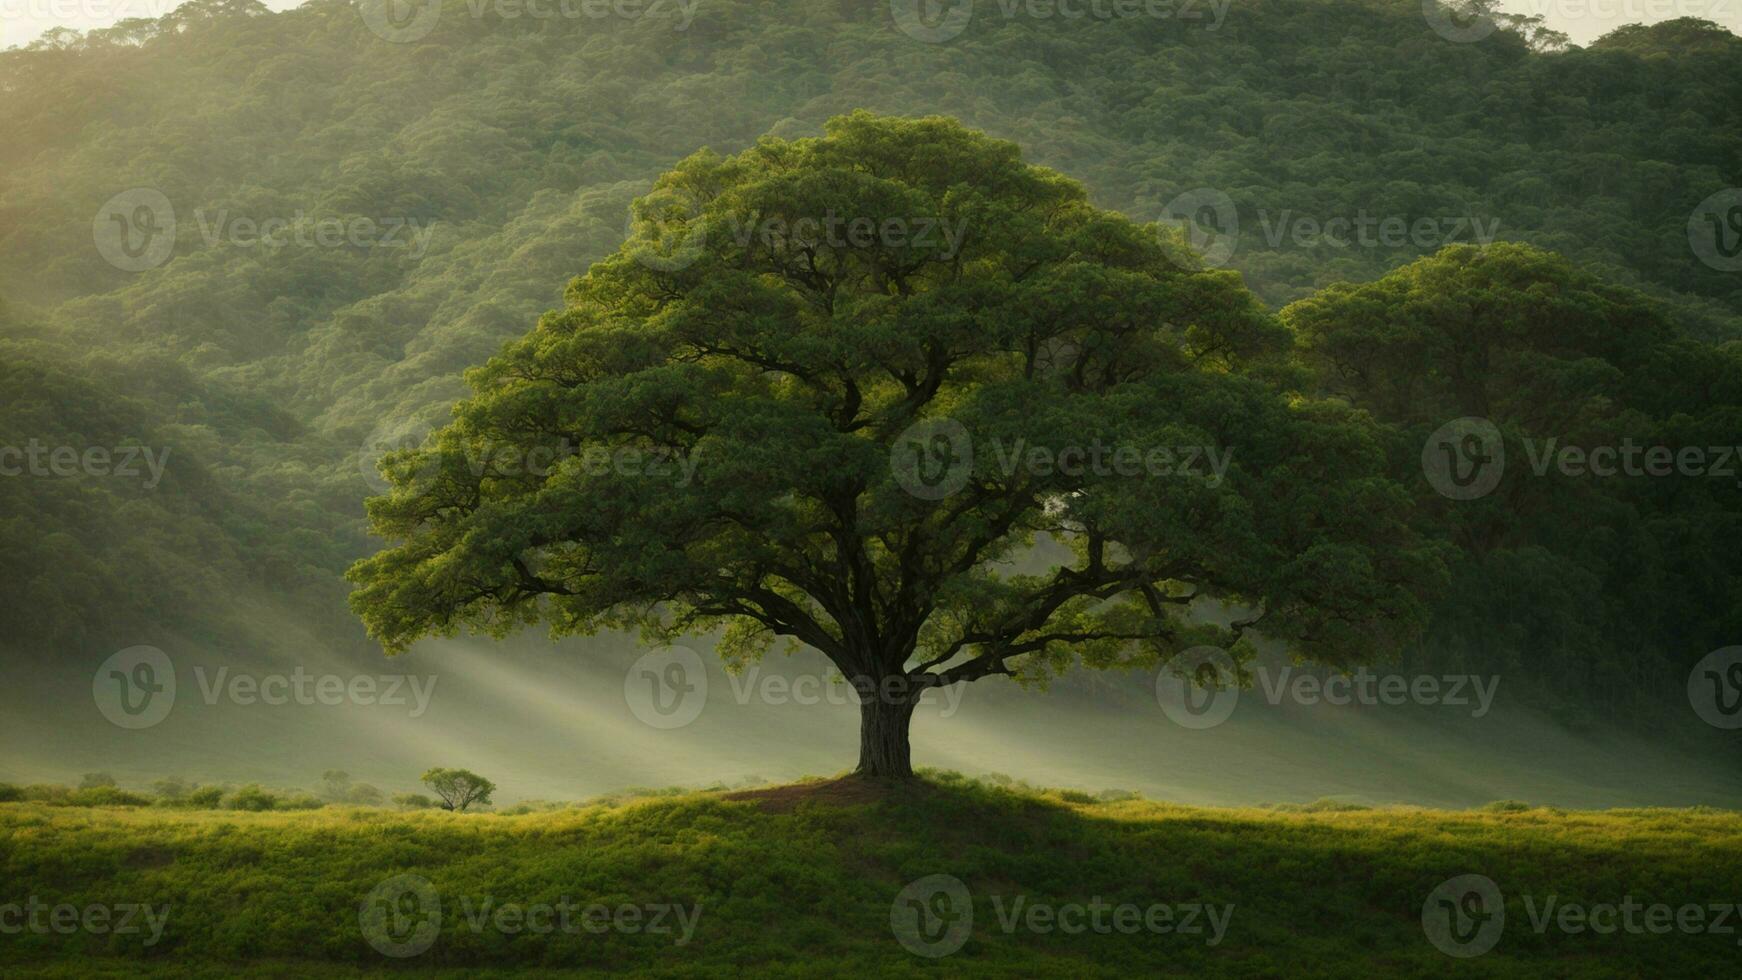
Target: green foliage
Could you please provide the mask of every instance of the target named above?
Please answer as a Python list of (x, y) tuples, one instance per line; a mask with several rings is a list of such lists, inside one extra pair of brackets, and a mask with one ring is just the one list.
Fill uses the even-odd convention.
[[(62, 31), (0, 57), (0, 444), (141, 445), (173, 451), (161, 485), (79, 477), (0, 480), (0, 636), (20, 651), (107, 652), (164, 635), (245, 647), (274, 638), (253, 614), (260, 596), (289, 606), (325, 644), (360, 651), (365, 637), (343, 607), (343, 570), (372, 548), (359, 501), (371, 491), (357, 457), (372, 434), (442, 421), (466, 367), (483, 362), (558, 301), (560, 285), (619, 246), (628, 202), (655, 176), (702, 145), (738, 151), (769, 131), (804, 136), (849, 109), (950, 116), (1021, 145), (1029, 158), (1083, 181), (1095, 203), (1148, 221), (1180, 193), (1207, 186), (1230, 194), (1244, 232), (1230, 264), (1263, 300), (1278, 307), (1335, 281), (1371, 282), (1425, 250), (1303, 245), (1265, 232), (1284, 213), (1323, 219), (1357, 214), (1500, 219), (1499, 236), (1557, 250), (1594, 274), (1649, 292), (1694, 337), (1742, 337), (1739, 278), (1689, 260), (1684, 226), (1691, 208), (1742, 172), (1742, 59), (1735, 37), (1697, 20), (1623, 26), (1587, 49), (1558, 50), (1539, 25), (1511, 22), (1482, 44), (1449, 44), (1426, 28), (1415, 0), (1255, 0), (1234, 5), (1213, 32), (1179, 20), (980, 17), (950, 44), (920, 44), (894, 28), (883, 0), (797, 5), (708, 0), (684, 32), (663, 21), (470, 17), (452, 8), (418, 44), (387, 44), (368, 30), (354, 4), (322, 0), (270, 15), (245, 2), (200, 2), (89, 33)], [(1487, 613), (1491, 582), (1524, 581), (1543, 599), (1493, 653), (1467, 652), (1480, 669), (1513, 671), (1526, 649), (1586, 650), (1615, 677), (1633, 657), (1632, 636), (1587, 626), (1584, 608), (1619, 593), (1602, 575), (1557, 579), (1566, 566), (1556, 551), (1500, 553), (1453, 584), (1474, 615)], [(265, 218), (295, 215), (416, 219), (436, 227), (428, 251), (242, 247), (206, 240), (193, 210)], [(91, 216), (116, 192), (159, 187), (181, 212), (176, 253), (165, 266), (135, 275), (110, 267), (91, 245)], [(1698, 557), (1690, 523), (1631, 528), (1597, 565), (1660, 540)]]
[[(1277, 810), (1192, 808), (1145, 801), (1069, 804), (1054, 794), (1002, 789), (958, 777), (887, 794), (840, 798), (838, 782), (781, 787), (740, 798), (691, 793), (511, 817), (342, 810), (298, 814), (132, 810), (90, 816), (23, 803), (0, 806), (0, 877), (17, 893), (72, 903), (170, 903), (169, 924), (155, 947), (88, 936), (16, 935), (0, 946), (0, 970), (25, 973), (183, 971), (295, 975), (387, 969), (362, 932), (358, 910), (378, 884), (403, 873), (425, 877), (444, 903), (442, 932), (412, 966), (443, 972), (584, 970), (622, 975), (741, 975), (801, 962), (803, 975), (914, 976), (934, 972), (899, 946), (888, 930), (891, 903), (906, 883), (930, 874), (953, 874), (974, 900), (974, 928), (965, 947), (937, 965), (950, 976), (1294, 976), (1309, 964), (1336, 964), (1323, 975), (1441, 976), (1448, 960), (1422, 936), (1421, 907), (1431, 888), (1457, 874), (1484, 873), (1502, 887), (1508, 923), (1501, 943), (1477, 960), (1482, 976), (1724, 976), (1735, 960), (1734, 935), (1532, 931), (1523, 896), (1569, 904), (1730, 901), (1742, 852), (1742, 815), (1712, 809), (1497, 813), (1406, 808)], [(1223, 943), (1210, 948), (1200, 936), (1010, 931), (1000, 929), (995, 895), (1006, 913), (1018, 894), (1029, 903), (1231, 903), (1235, 908)], [(576, 903), (700, 905), (695, 935), (686, 945), (657, 934), (559, 932), (532, 938), (470, 928), (460, 906), (554, 903), (566, 898)]]
[(209, 786), (192, 790), (185, 796), (185, 802), (188, 807), (200, 809), (215, 809), (221, 806), (225, 791), (221, 787)]
[(494, 783), (466, 769), (437, 768), (426, 771), (420, 779), (429, 786), (441, 800), (441, 807), (446, 810), (463, 812), (473, 805), (487, 806), (496, 788)]
[[(1389, 426), (1393, 473), (1418, 492), (1414, 519), (1423, 532), (1460, 546), (1450, 589), (1440, 598), (1419, 663), (1505, 671), (1544, 689), (1537, 703), (1579, 705), (1573, 721), (1682, 701), (1689, 654), (1723, 647), (1742, 634), (1742, 506), (1732, 477), (1692, 471), (1600, 478), (1537, 463), (1564, 447), (1732, 447), (1742, 426), (1742, 342), (1708, 343), (1687, 335), (1663, 306), (1542, 249), (1498, 244), (1486, 249), (1454, 247), (1367, 284), (1333, 286), (1282, 311), (1323, 390), (1371, 411)], [(1489, 419), (1503, 435), (1506, 463), (1499, 486), (1479, 500), (1446, 501), (1421, 477), (1421, 447), (1438, 427), (1463, 416)]]
[[(1040, 680), (1079, 662), (1098, 667), (1152, 665), (1196, 643), (1235, 645), (1252, 626), (1322, 662), (1351, 663), (1395, 648), (1418, 624), (1417, 590), (1438, 578), (1437, 549), (1408, 535), (1404, 490), (1383, 478), (1377, 432), (1344, 406), (1292, 397), (1260, 380), (1286, 350), (1287, 334), (1229, 272), (1206, 270), (1125, 217), (1093, 207), (1075, 181), (1022, 162), (1018, 148), (940, 118), (903, 120), (861, 112), (831, 120), (822, 139), (767, 139), (733, 158), (697, 153), (658, 181), (629, 243), (569, 285), (568, 306), (469, 376), (474, 393), (423, 449), (396, 455), (385, 468), (394, 490), (369, 502), (373, 526), (395, 546), (353, 567), (354, 607), (389, 651), (464, 627), (497, 635), (541, 619), (558, 635), (633, 624), (663, 637), (725, 629), (724, 655), (741, 662), (780, 637), (817, 647), (856, 685), (898, 678), (920, 689), (1000, 674)], [(927, 496), (902, 479), (898, 462), (913, 426), (953, 425), (973, 449), (958, 492)], [(1192, 450), (1223, 465), (1186, 474), (1133, 468), (1000, 466), (1000, 454), (1093, 445), (1139, 454)], [(831, 222), (960, 229), (960, 242), (798, 231)], [(1007, 568), (1042, 537), (1061, 543), (1072, 557), (1036, 573)], [(1225, 629), (1186, 614), (1195, 597), (1249, 610)], [(586, 466), (590, 457), (690, 461), (687, 470)], [(503, 468), (498, 459), (556, 461), (552, 466)]]
[(105, 772), (85, 773), (78, 786), (80, 790), (103, 788), (113, 788), (117, 786), (117, 780), (110, 774)]
[(99, 785), (90, 787), (82, 787), (65, 798), (65, 805), (87, 807), (107, 807), (118, 806), (135, 807), (150, 806), (154, 800), (142, 794), (125, 791), (111, 785)]
[(425, 794), (411, 793), (399, 793), (393, 795), (392, 802), (400, 808), (413, 810), (422, 809), (432, 809), (437, 806), (436, 802)]

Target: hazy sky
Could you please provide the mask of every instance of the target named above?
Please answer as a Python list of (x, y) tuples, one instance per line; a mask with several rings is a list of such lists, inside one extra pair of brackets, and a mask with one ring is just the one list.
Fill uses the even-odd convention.
[[(1695, 16), (1713, 20), (1742, 35), (1742, 0), (1504, 0), (1501, 6), (1512, 13), (1542, 14), (1549, 24), (1568, 33), (1574, 43), (1587, 43), (1616, 27), (1633, 22), (1651, 23), (1683, 16)], [(182, 0), (0, 0), (0, 48), (27, 43), (52, 26), (68, 26), (82, 29), (107, 25), (128, 17), (158, 17), (179, 5)], [(274, 10), (297, 6), (302, 0), (264, 0)], [(976, 0), (988, 4), (994, 0)]]

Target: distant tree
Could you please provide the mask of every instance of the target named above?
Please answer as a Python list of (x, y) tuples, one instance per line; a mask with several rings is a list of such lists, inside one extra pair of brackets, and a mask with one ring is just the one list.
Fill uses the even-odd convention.
[(375, 786), (365, 783), (354, 783), (343, 801), (357, 805), (372, 806), (379, 805), (384, 798), (383, 792)]
[[(735, 158), (699, 153), (659, 180), (628, 243), (568, 287), (568, 306), (470, 376), (475, 393), (425, 448), (388, 456), (392, 493), (368, 502), (374, 529), (397, 544), (351, 568), (353, 607), (388, 651), (465, 627), (499, 635), (542, 619), (558, 634), (637, 626), (658, 640), (722, 629), (721, 654), (741, 663), (782, 638), (820, 650), (861, 697), (859, 773), (910, 777), (909, 726), (917, 700), (931, 689), (998, 675), (1039, 682), (1070, 667), (1149, 667), (1199, 643), (1234, 648), (1254, 628), (1323, 663), (1346, 664), (1386, 654), (1414, 633), (1422, 610), (1413, 588), (1437, 576), (1436, 552), (1415, 543), (1404, 519), (1408, 495), (1386, 478), (1375, 428), (1345, 405), (1290, 397), (1267, 382), (1289, 339), (1231, 271), (1211, 270), (1128, 218), (1091, 206), (1078, 183), (1021, 161), (1017, 148), (943, 119), (904, 120), (859, 113), (830, 121), (823, 139), (764, 140)], [(1031, 451), (1091, 450), (1194, 452), (1196, 473), (1140, 465), (1031, 464)], [(693, 479), (580, 464), (580, 454), (696, 461)], [(1039, 574), (1021, 568), (1044, 538), (1071, 555)], [(1213, 597), (1238, 611), (1227, 626), (1192, 615), (1192, 603)], [(501, 456), (560, 465), (495, 467)], [(1213, 480), (1203, 460), (1213, 453), (1228, 464)]]
[(337, 770), (328, 770), (322, 773), (319, 793), (323, 798), (333, 802), (342, 802), (347, 799), (351, 791), (351, 778), (348, 772)]
[(436, 801), (425, 795), (416, 793), (397, 793), (392, 798), (392, 802), (399, 807), (406, 809), (430, 809), (436, 807)]
[(153, 782), (152, 787), (153, 792), (162, 799), (169, 801), (179, 801), (185, 798), (196, 787), (181, 777), (172, 776), (159, 779)]
[(117, 786), (117, 779), (107, 772), (94, 772), (84, 774), (78, 786), (79, 790), (84, 790), (107, 787), (112, 788)]
[(491, 794), (497, 789), (492, 782), (464, 769), (432, 768), (422, 775), (421, 781), (429, 785), (441, 800), (441, 808), (452, 811), (464, 811), (472, 804), (489, 805)]
[(275, 809), (279, 803), (279, 796), (256, 784), (251, 784), (238, 789), (224, 799), (224, 806), (228, 809), (250, 811), (265, 811)]

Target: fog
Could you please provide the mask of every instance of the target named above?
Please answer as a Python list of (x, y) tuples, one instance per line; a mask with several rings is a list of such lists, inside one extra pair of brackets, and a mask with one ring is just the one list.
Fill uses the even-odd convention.
[[(326, 769), (340, 769), (389, 793), (419, 789), (416, 777), (431, 766), (469, 767), (497, 782), (499, 804), (528, 799), (573, 800), (638, 787), (733, 785), (838, 774), (856, 763), (858, 708), (815, 651), (770, 656), (736, 676), (726, 674), (703, 640), (690, 644), (708, 666), (694, 721), (660, 729), (639, 718), (626, 691), (651, 681), (636, 664), (646, 648), (620, 634), (554, 643), (534, 634), (503, 642), (473, 639), (428, 641), (401, 657), (340, 658), (303, 643), (293, 622), (274, 629), (280, 649), (223, 651), (191, 645), (163, 645), (175, 669), (174, 704), (162, 722), (134, 731), (109, 722), (99, 708), (101, 662), (50, 661), (0, 691), (0, 782), (76, 782), (82, 772), (107, 771), (132, 788), (172, 774), (203, 783), (258, 783), (284, 789), (311, 789)], [(1469, 807), (1504, 798), (1569, 807), (1742, 805), (1742, 777), (1717, 743), (1575, 735), (1510, 698), (1504, 676), (1460, 686), (1442, 680), (1433, 703), (1392, 704), (1377, 696), (1389, 667), (1373, 667), (1366, 688), (1350, 685), (1343, 706), (1300, 695), (1280, 662), (1265, 662), (1259, 682), (1240, 692), (1226, 721), (1200, 730), (1177, 724), (1159, 704), (1154, 674), (1081, 672), (1037, 691), (997, 678), (933, 693), (915, 714), (914, 764), (978, 775), (999, 773), (1045, 787), (1131, 790), (1157, 800), (1217, 806), (1307, 802), (1323, 798), (1355, 803)]]

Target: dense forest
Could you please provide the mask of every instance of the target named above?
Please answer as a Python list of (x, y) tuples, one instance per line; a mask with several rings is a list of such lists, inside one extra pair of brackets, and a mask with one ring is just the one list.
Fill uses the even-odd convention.
[[(1236, 0), (1222, 22), (982, 17), (942, 44), (904, 34), (882, 0), (797, 4), (715, 0), (637, 17), (523, 18), (451, 0), (425, 35), (395, 43), (349, 0), (319, 0), (276, 14), (249, 0), (194, 0), (167, 17), (88, 33), (56, 31), (0, 60), (0, 445), (142, 447), (165, 460), (161, 475), (0, 478), (0, 637), (42, 658), (183, 637), (248, 647), (256, 605), (289, 605), (337, 649), (369, 649), (344, 606), (344, 568), (369, 549), (362, 500), (380, 488), (373, 457), (442, 423), (463, 376), (563, 302), (563, 285), (624, 240), (630, 204), (663, 171), (702, 146), (734, 152), (764, 136), (807, 137), (842, 112), (941, 114), (1021, 145), (1027, 158), (1086, 182), (1097, 204), (1152, 222), (1195, 191), (1225, 196), (1240, 234), (1226, 262), (1293, 333), (1294, 353), (1275, 381), (1347, 399), (1387, 424), (1398, 479), (1419, 492), (1422, 528), (1459, 548), (1417, 661), (1506, 672), (1569, 721), (1651, 716), (1699, 657), (1742, 634), (1742, 510), (1735, 479), (1533, 480), (1521, 465), (1479, 506), (1453, 509), (1420, 478), (1426, 435), (1460, 414), (1492, 418), (1509, 440), (1734, 446), (1742, 423), (1742, 276), (1690, 248), (1690, 216), (1713, 194), (1742, 183), (1742, 39), (1698, 20), (1621, 28), (1585, 49), (1519, 21), (1476, 43), (1451, 43), (1434, 32), (1415, 0)], [(107, 202), (141, 187), (158, 191), (173, 209), (172, 251), (132, 272), (99, 248)], [(1346, 244), (1296, 230), (1379, 216), (1428, 221), (1431, 234)], [(263, 244), (236, 219), (297, 227), (366, 218), (370, 234), (328, 247), (302, 235)]]

